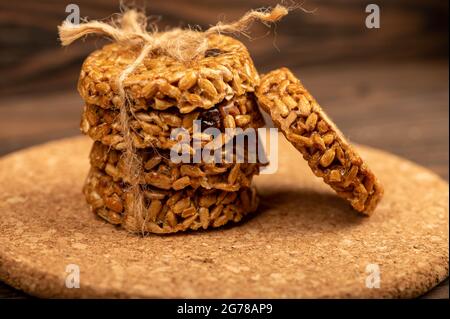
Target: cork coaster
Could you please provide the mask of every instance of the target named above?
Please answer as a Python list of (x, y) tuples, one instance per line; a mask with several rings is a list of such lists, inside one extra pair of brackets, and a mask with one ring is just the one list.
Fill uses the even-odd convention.
[[(280, 155), (278, 172), (274, 175), (264, 175), (254, 178), (262, 198), (258, 215), (233, 227), (165, 236), (153, 235), (143, 238), (129, 234), (96, 218), (88, 209), (81, 192), (81, 187), (88, 170), (88, 153), (92, 143), (87, 138), (74, 138), (50, 143), (9, 155), (0, 160), (0, 278), (7, 283), (32, 295), (44, 297), (243, 297), (415, 297), (427, 291), (448, 276), (448, 184), (429, 171), (401, 158), (362, 146), (358, 149), (385, 186), (385, 196), (371, 218), (359, 216), (345, 200), (339, 198), (299, 160), (297, 151), (281, 137), (279, 144)], [(80, 268), (80, 288), (66, 288), (66, 266), (74, 263)], [(379, 289), (376, 284), (377, 269), (380, 276)]]

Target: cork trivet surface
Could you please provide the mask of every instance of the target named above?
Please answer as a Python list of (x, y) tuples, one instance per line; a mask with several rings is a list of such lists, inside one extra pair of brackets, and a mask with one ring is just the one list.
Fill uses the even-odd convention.
[[(0, 278), (7, 283), (32, 295), (45, 297), (268, 297), (415, 297), (427, 291), (448, 276), (448, 184), (429, 171), (410, 162), (384, 152), (364, 147), (358, 148), (385, 186), (385, 196), (372, 217), (362, 217), (311, 173), (294, 148), (281, 138), (279, 145), (279, 169), (275, 175), (260, 175), (255, 181), (261, 195), (261, 205), (257, 215), (235, 226), (214, 230), (163, 236), (153, 235), (143, 238), (118, 229), (98, 219), (89, 211), (81, 192), (82, 185), (88, 170), (88, 154), (91, 143), (87, 138), (74, 138), (50, 143), (12, 154), (0, 160)], [(65, 287), (66, 266), (74, 263), (80, 267), (80, 288)], [(366, 281), (371, 281), (378, 266), (380, 273), (380, 288), (366, 288)]]

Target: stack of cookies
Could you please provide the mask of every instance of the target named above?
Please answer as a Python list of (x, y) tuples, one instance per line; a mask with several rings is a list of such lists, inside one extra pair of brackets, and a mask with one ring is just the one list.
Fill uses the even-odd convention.
[[(121, 84), (126, 92), (129, 132), (124, 132), (120, 105), (121, 101), (117, 79), (126, 68), (135, 61), (140, 51), (131, 44), (117, 43), (110, 44), (91, 54), (83, 64), (78, 86), (79, 91), (85, 103), (80, 129), (94, 141), (90, 156), (91, 167), (84, 189), (86, 200), (96, 214), (111, 223), (136, 232), (168, 233), (221, 226), (230, 221), (236, 222), (257, 208), (257, 196), (251, 185), (253, 176), (258, 174), (261, 164), (257, 161), (248, 161), (248, 157), (244, 155), (244, 161), (235, 161), (237, 154), (246, 153), (248, 144), (241, 146), (233, 144), (233, 162), (204, 161), (202, 157), (199, 162), (179, 162), (173, 160), (172, 153), (179, 143), (179, 136), (173, 134), (174, 130), (183, 130), (190, 139), (189, 148), (198, 139), (202, 148), (213, 140), (213, 136), (205, 133), (210, 127), (225, 132), (226, 128), (237, 129), (257, 128), (265, 125), (255, 101), (254, 92), (260, 80), (245, 46), (235, 39), (221, 35), (210, 35), (208, 39), (208, 49), (202, 57), (188, 63), (183, 63), (156, 51), (146, 56), (143, 61)], [(133, 148), (141, 170), (138, 181), (143, 197), (145, 214), (136, 221), (136, 214), (132, 214), (129, 173), (125, 164), (124, 153), (127, 146), (124, 134), (131, 134)], [(224, 135), (219, 138), (220, 146), (230, 142)], [(199, 151), (192, 147), (191, 155)]]

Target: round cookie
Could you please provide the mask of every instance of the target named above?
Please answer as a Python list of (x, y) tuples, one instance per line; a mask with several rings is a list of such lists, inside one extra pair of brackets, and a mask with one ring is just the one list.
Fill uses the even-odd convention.
[[(140, 184), (167, 190), (180, 190), (189, 187), (195, 189), (201, 187), (207, 189), (215, 189), (232, 192), (237, 191), (241, 188), (247, 188), (251, 186), (253, 176), (259, 174), (260, 163), (205, 163), (191, 164), (175, 163), (171, 161), (169, 153), (150, 150), (144, 151), (142, 150), (138, 152), (138, 157), (141, 162), (142, 169), (144, 170)], [(107, 146), (99, 142), (95, 142), (90, 153), (90, 160), (91, 166), (101, 170), (111, 177), (116, 182), (128, 181), (123, 157), (121, 152), (111, 149)]]
[[(133, 73), (128, 76), (124, 82), (124, 89), (132, 107), (139, 109), (143, 108), (148, 109), (165, 110), (171, 107), (177, 107), (181, 113), (188, 113), (198, 109), (208, 109), (221, 102), (254, 90), (255, 86), (259, 83), (259, 76), (254, 66), (246, 47), (240, 42), (230, 37), (215, 34), (208, 37), (208, 48), (204, 57), (187, 64), (163, 55), (153, 54), (146, 57)], [(141, 48), (123, 44), (114, 43), (105, 46), (91, 54), (85, 61), (82, 67), (78, 84), (79, 93), (85, 102), (105, 108), (119, 108), (121, 101), (118, 92), (117, 80), (123, 70), (134, 62), (139, 53)]]
[(93, 212), (113, 225), (120, 225), (131, 232), (154, 233), (162, 234), (189, 230), (206, 229), (210, 227), (214, 228), (222, 226), (230, 221), (237, 222), (244, 216), (256, 210), (258, 202), (255, 190), (250, 188), (243, 188), (237, 192), (229, 192), (218, 190), (196, 189), (186, 189), (178, 191), (168, 191), (148, 187), (144, 189), (145, 199), (146, 215), (137, 217), (135, 213), (128, 213), (134, 211), (132, 194), (126, 191), (126, 185), (114, 181), (112, 177), (97, 169), (91, 168), (83, 189), (85, 197)]
[[(201, 121), (201, 125), (198, 130), (203, 130), (211, 127), (218, 128), (222, 133), (226, 127), (235, 128), (256, 128), (264, 126), (264, 121), (257, 105), (253, 94), (245, 94), (238, 97), (234, 97), (229, 101), (223, 101), (213, 108), (206, 110), (198, 110), (183, 115), (175, 108), (162, 111), (154, 110), (137, 110), (130, 115), (131, 133), (135, 148), (148, 148), (155, 147), (168, 150), (178, 142), (170, 137), (173, 129), (184, 128), (189, 132), (192, 139), (194, 121)], [(82, 132), (90, 137), (95, 141), (99, 141), (118, 150), (122, 150), (125, 146), (118, 110), (105, 109), (93, 104), (87, 104), (84, 109), (80, 126)], [(207, 137), (204, 132), (203, 137)]]
[(301, 83), (287, 68), (281, 68), (264, 75), (256, 93), (259, 105), (270, 115), (274, 123), (291, 143), (303, 156), (316, 176), (320, 177), (336, 191), (338, 195), (349, 201), (354, 209), (364, 214), (370, 215), (376, 207), (383, 194), (383, 188), (377, 178), (335, 125)]

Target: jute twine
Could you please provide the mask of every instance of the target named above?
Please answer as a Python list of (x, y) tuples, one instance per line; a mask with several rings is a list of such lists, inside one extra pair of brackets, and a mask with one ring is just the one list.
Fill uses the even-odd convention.
[[(249, 11), (238, 20), (228, 24), (220, 22), (203, 32), (189, 29), (176, 28), (165, 32), (147, 31), (147, 18), (143, 13), (132, 9), (126, 11), (114, 22), (107, 23), (94, 20), (75, 25), (66, 20), (58, 28), (60, 40), (63, 46), (69, 45), (76, 40), (90, 34), (105, 35), (109, 37), (114, 41), (128, 45), (134, 45), (142, 49), (134, 61), (122, 71), (116, 80), (118, 89), (120, 116), (120, 124), (123, 134), (125, 147), (123, 156), (127, 178), (129, 185), (127, 191), (132, 200), (128, 203), (128, 213), (133, 215), (127, 217), (123, 226), (132, 232), (140, 229), (144, 234), (147, 214), (144, 202), (144, 193), (139, 184), (143, 174), (142, 165), (136, 153), (134, 146), (129, 122), (132, 111), (124, 87), (124, 82), (128, 76), (134, 72), (148, 54), (157, 50), (159, 54), (169, 56), (183, 63), (187, 63), (203, 57), (208, 47), (208, 36), (221, 33), (234, 34), (246, 34), (252, 22), (259, 21), (265, 24), (273, 23), (281, 19), (292, 9), (278, 4), (274, 9), (256, 10)], [(152, 28), (157, 31), (156, 26)]]

